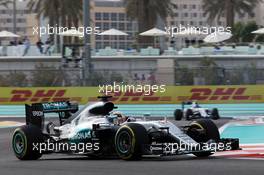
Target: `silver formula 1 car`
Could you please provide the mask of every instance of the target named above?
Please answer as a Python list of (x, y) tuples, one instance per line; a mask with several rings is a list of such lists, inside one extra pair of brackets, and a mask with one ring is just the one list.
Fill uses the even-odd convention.
[[(182, 118), (186, 118), (186, 120), (191, 120), (195, 119), (204, 118), (210, 119), (217, 120), (220, 118), (219, 112), (217, 108), (210, 109), (201, 107), (197, 102), (193, 101), (188, 101), (186, 102), (182, 102), (182, 109), (176, 109), (174, 112), (174, 116), (175, 120), (182, 120)], [(191, 106), (187, 108), (186, 107), (186, 106)]]
[[(101, 97), (101, 101), (84, 106), (81, 110), (78, 110), (78, 105), (68, 102), (57, 102), (26, 105), (26, 125), (18, 128), (14, 131), (12, 142), (13, 151), (18, 159), (23, 160), (34, 160), (38, 159), (44, 154), (56, 153), (79, 154), (95, 157), (116, 156), (125, 160), (132, 160), (139, 159), (144, 156), (164, 156), (186, 154), (193, 154), (199, 157), (210, 156), (216, 151), (221, 151), (239, 149), (239, 143), (238, 139), (224, 139), (220, 137), (217, 126), (210, 120), (198, 120), (193, 122), (187, 126), (178, 127), (166, 119), (154, 121), (149, 121), (126, 116), (119, 112), (113, 112), (116, 107), (112, 102), (108, 101), (109, 97)], [(44, 123), (44, 113), (59, 113), (59, 121), (57, 125), (53, 122)]]

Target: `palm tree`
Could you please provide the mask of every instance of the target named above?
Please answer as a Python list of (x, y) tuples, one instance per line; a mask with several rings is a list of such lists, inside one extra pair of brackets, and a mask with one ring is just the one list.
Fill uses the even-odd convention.
[(59, 18), (60, 20), (59, 13), (59, 8), (60, 4), (59, 0), (40, 0), (34, 1), (36, 0), (31, 0), (28, 2), (28, 6), (31, 11), (37, 13), (37, 17), (40, 18), (42, 15), (44, 18), (48, 18), (48, 20), (51, 26), (54, 26), (55, 24), (59, 24)]
[(258, 3), (262, 2), (262, 0), (203, 0), (203, 7), (205, 11), (206, 14), (209, 14), (209, 18), (207, 19), (210, 21), (214, 21), (212, 20), (217, 19), (219, 20), (221, 16), (225, 16), (227, 25), (229, 27), (233, 27), (234, 25), (235, 18), (235, 14), (241, 15), (248, 14), (251, 16), (253, 16), (253, 12), (254, 8), (258, 5)]
[(43, 17), (48, 19), (51, 26), (52, 25), (60, 25), (65, 27), (69, 27), (73, 26), (77, 27), (77, 26), (80, 21), (82, 17), (82, 0), (54, 0), (30, 0), (28, 4), (29, 9), (37, 13), (38, 17), (43, 16)]
[(263, 42), (264, 35), (260, 35), (252, 34), (252, 32), (258, 29), (258, 26), (256, 22), (255, 21), (251, 21), (246, 23), (240, 22), (239, 22), (234, 25), (233, 32), (234, 38), (233, 36), (234, 41), (239, 42)]
[[(63, 2), (61, 10), (62, 23), (66, 25), (68, 25), (68, 27), (74, 26), (77, 27), (81, 21), (82, 19), (83, 9), (82, 0), (63, 0)], [(61, 0), (60, 0), (60, 4), (61, 2)]]
[[(57, 27), (55, 26), (63, 27), (67, 27), (70, 29), (71, 27), (75, 27), (77, 28), (79, 24), (82, 19), (82, 0), (29, 0), (28, 5), (29, 9), (34, 12), (37, 13), (37, 17), (40, 18), (41, 16), (47, 19), (48, 19), (50, 26), (52, 26)], [(71, 41), (72, 38), (68, 37), (66, 37), (63, 41), (67, 42)], [(57, 43), (61, 42), (60, 41), (58, 37), (57, 39)], [(53, 38), (54, 40), (54, 36), (50, 36)], [(78, 39), (79, 38), (75, 38), (75, 40)]]
[[(172, 9), (173, 3), (172, 5), (171, 0), (124, 0), (126, 7), (126, 11), (129, 18), (130, 16), (131, 20), (137, 20), (138, 24), (138, 30), (140, 33), (145, 31), (151, 28), (155, 27), (159, 17), (164, 20), (171, 14), (172, 14)], [(145, 43), (150, 40), (148, 37), (148, 39), (144, 37), (144, 40), (143, 38), (139, 38), (139, 43)]]

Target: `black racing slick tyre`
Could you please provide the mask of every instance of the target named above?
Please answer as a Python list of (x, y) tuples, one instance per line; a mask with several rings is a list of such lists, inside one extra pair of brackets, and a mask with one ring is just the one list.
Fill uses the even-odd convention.
[(43, 135), (40, 129), (37, 127), (33, 125), (25, 125), (16, 129), (13, 134), (12, 141), (12, 147), (16, 157), (21, 160), (35, 160), (39, 159), (42, 155), (39, 150), (38, 150), (33, 146), (43, 142)]
[[(210, 140), (218, 141), (220, 140), (220, 136), (219, 131), (216, 125), (211, 120), (207, 119), (200, 119), (191, 123), (189, 128), (187, 132), (187, 134), (197, 142), (200, 143), (205, 143)], [(193, 153), (195, 156), (200, 157), (207, 157), (213, 154), (213, 152), (209, 151), (211, 152), (199, 152)]]
[(178, 109), (176, 109), (174, 113), (174, 116), (175, 120), (179, 121), (182, 120), (183, 116), (183, 114), (182, 110)]
[(210, 117), (214, 120), (216, 120), (220, 119), (220, 117), (219, 112), (217, 108), (213, 108), (211, 113), (212, 117)]
[(124, 160), (136, 160), (140, 159), (143, 153), (144, 153), (145, 147), (149, 142), (149, 138), (146, 130), (142, 125), (134, 123), (128, 123), (128, 124), (121, 126), (118, 130), (115, 136), (115, 144), (116, 152), (119, 157)]

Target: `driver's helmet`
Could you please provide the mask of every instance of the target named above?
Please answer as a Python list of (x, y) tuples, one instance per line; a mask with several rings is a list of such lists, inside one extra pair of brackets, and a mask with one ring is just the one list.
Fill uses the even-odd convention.
[(200, 107), (198, 103), (195, 101), (193, 102), (192, 103), (192, 108), (199, 108)]
[(127, 117), (125, 115), (118, 111), (114, 111), (113, 114), (114, 115), (118, 116), (117, 117), (117, 124), (121, 124), (127, 121)]

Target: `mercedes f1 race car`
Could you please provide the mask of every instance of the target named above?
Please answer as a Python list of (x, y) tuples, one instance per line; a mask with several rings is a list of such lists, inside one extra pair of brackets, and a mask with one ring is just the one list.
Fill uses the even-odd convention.
[[(126, 116), (123, 114), (114, 110), (116, 108), (114, 104), (108, 100), (111, 97), (100, 97), (101, 101), (86, 105), (80, 110), (78, 110), (78, 105), (70, 102), (55, 102), (38, 104), (26, 105), (26, 125), (19, 127), (13, 132), (12, 143), (13, 150), (17, 158), (21, 160), (35, 160), (40, 158), (43, 154), (60, 153), (82, 155), (96, 157), (118, 157), (125, 160), (134, 160), (146, 156), (163, 156), (187, 154), (193, 154), (199, 157), (204, 157), (212, 155), (217, 151), (234, 150), (239, 148), (239, 139), (226, 139), (220, 138), (218, 129), (214, 123), (210, 120), (201, 119), (193, 122), (189, 126), (178, 127), (166, 119), (162, 120), (152, 121), (144, 120)], [(58, 124), (52, 122), (44, 123), (44, 113), (57, 113), (59, 117)]]
[[(174, 116), (175, 120), (182, 120), (182, 118), (186, 118), (186, 120), (189, 120), (203, 118), (209, 118), (215, 120), (219, 119), (220, 117), (219, 112), (217, 108), (213, 108), (212, 110), (206, 108), (202, 108), (197, 102), (193, 102), (187, 101), (189, 102), (182, 102), (182, 109), (176, 109), (174, 112)], [(191, 107), (187, 108), (184, 107), (187, 105), (191, 105)]]

